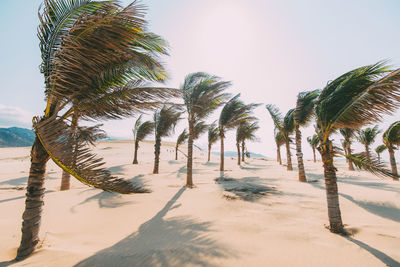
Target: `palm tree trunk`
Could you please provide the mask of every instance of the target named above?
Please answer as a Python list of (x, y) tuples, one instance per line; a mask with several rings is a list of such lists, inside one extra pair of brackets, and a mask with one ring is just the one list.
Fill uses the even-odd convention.
[(25, 210), (22, 217), (23, 220), (22, 225), (22, 234), (20, 246), (19, 246), (16, 259), (22, 259), (30, 255), (34, 251), (35, 247), (39, 241), (39, 237), (38, 237), (40, 226), (44, 192), (45, 188), (43, 188), (46, 169), (46, 164), (49, 159), (49, 155), (45, 150), (37, 137), (36, 136), (31, 152), (31, 164), (27, 187), (25, 206)]
[(237, 165), (240, 165), (241, 159), (240, 145), (238, 141), (236, 144), (238, 156), (237, 161)]
[(175, 160), (178, 160), (178, 145), (176, 145), (175, 152)]
[(277, 146), (277, 161), (278, 161), (281, 166), (282, 164), (281, 155), (280, 150), (280, 146)]
[(187, 173), (186, 186), (192, 189), (193, 185), (192, 171), (193, 165), (193, 125), (194, 123), (189, 122), (189, 128), (188, 143), (188, 147), (187, 166)]
[(242, 162), (245, 162), (245, 142), (243, 139), (242, 144)]
[(138, 150), (139, 146), (139, 141), (137, 140), (135, 140), (134, 155), (133, 165), (134, 164), (138, 164), (137, 155)]
[(327, 144), (320, 150), (323, 163), (327, 200), (328, 211), (328, 215), (330, 226), (330, 231), (336, 233), (342, 233), (344, 232), (339, 203), (338, 190), (337, 184), (336, 169), (333, 164), (333, 151), (332, 144), (328, 139)]
[[(347, 163), (348, 161), (348, 170), (353, 171), (354, 171), (354, 167), (352, 161), (348, 160)], [(347, 155), (351, 155), (352, 151), (351, 150), (351, 146), (349, 142), (346, 146), (347, 148), (346, 147), (347, 151)]]
[(220, 171), (224, 171), (224, 134), (221, 129), (220, 132), (220, 151), (221, 149), (220, 154)]
[[(62, 191), (71, 189), (70, 188), (70, 173), (66, 172), (68, 171), (63, 170), (61, 184), (60, 190)], [(78, 127), (78, 123), (79, 115), (77, 108), (74, 108), (74, 110), (71, 123), (71, 130), (74, 131)], [(75, 165), (76, 161), (76, 156), (75, 154), (72, 160), (72, 165)], [(75, 146), (74, 153), (75, 153), (76, 148), (76, 144), (73, 145)]]
[(313, 160), (315, 164), (316, 162), (316, 154), (314, 146), (312, 149), (313, 151)]
[[(397, 166), (396, 163), (394, 149), (392, 147), (388, 146), (389, 155), (390, 157), (390, 161), (392, 173), (393, 174), (397, 176), (398, 176)], [(393, 180), (397, 181), (400, 179), (398, 178), (393, 178)]]
[(285, 142), (287, 155), (287, 170), (291, 171), (292, 170), (293, 170), (291, 158), (290, 145), (289, 140), (288, 138)]
[(298, 163), (299, 181), (302, 182), (307, 182), (304, 166), (302, 149), (301, 146), (301, 133), (297, 124), (295, 128), (296, 142), (296, 154)]
[(378, 163), (381, 163), (380, 154), (381, 153), (377, 153), (378, 159)]
[(366, 155), (369, 162), (370, 160), (370, 156), (369, 145), (365, 145)]
[(208, 148), (208, 163), (210, 160), (210, 154), (211, 150), (211, 146), (209, 143)]
[(158, 174), (159, 172), (159, 160), (160, 154), (161, 142), (161, 138), (156, 138), (155, 147), (155, 156), (154, 165), (153, 174)]

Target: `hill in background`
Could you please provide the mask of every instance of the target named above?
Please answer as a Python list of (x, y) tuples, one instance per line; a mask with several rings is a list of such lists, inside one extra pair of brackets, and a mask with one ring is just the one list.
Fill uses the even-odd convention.
[(0, 128), (0, 147), (21, 147), (32, 146), (33, 143), (35, 138), (35, 133), (31, 130), (23, 128), (13, 127), (9, 127), (11, 128)]

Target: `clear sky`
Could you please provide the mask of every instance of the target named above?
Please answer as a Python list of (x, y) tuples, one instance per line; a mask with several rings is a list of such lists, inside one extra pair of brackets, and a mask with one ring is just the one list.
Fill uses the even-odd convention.
[[(354, 68), (386, 59), (395, 67), (400, 67), (400, 36), (398, 32), (400, 25), (400, 0), (341, 0), (331, 1), (309, 0), (300, 1), (290, 0), (201, 0), (143, 0), (142, 3), (148, 6), (148, 17), (150, 30), (164, 37), (170, 43), (170, 57), (164, 59), (170, 75), (168, 86), (178, 87), (187, 73), (198, 71), (205, 71), (232, 81), (233, 85), (229, 90), (233, 94), (241, 92), (243, 101), (263, 104), (255, 112), (260, 121), (261, 128), (258, 134), (260, 142), (248, 145), (250, 151), (263, 154), (271, 157), (275, 155), (275, 146), (273, 140), (273, 125), (264, 104), (271, 103), (277, 105), (284, 113), (295, 105), (296, 97), (299, 92), (323, 87), (330, 80)], [(0, 120), (0, 127), (13, 126), (29, 127), (32, 115), (41, 115), (45, 106), (43, 90), (43, 79), (38, 68), (41, 61), (36, 30), (38, 24), (37, 13), (41, 0), (0, 0), (0, 31), (2, 38), (0, 45), (0, 73), (1, 77)], [(132, 138), (131, 129), (135, 118), (120, 121), (106, 122), (104, 127), (110, 136)], [(303, 132), (306, 159), (312, 155), (304, 139), (313, 133), (312, 125)], [(400, 112), (384, 119), (383, 128), (400, 118)], [(176, 137), (187, 124), (183, 119), (177, 128)], [(227, 150), (234, 150), (234, 142), (233, 138), (227, 144)], [(196, 143), (204, 148), (206, 140), (204, 136)], [(123, 0), (123, 6), (131, 1)], [(209, 120), (216, 119), (217, 114)], [(374, 146), (379, 144), (380, 137)], [(175, 140), (175, 136), (169, 140)]]

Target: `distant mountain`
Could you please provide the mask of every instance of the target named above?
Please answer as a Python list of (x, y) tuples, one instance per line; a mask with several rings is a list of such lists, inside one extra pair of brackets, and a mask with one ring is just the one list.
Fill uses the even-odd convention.
[(13, 127), (9, 128), (0, 128), (0, 147), (21, 147), (32, 146), (33, 143), (35, 138), (35, 133), (31, 130), (23, 128)]
[[(237, 156), (237, 152), (233, 151), (225, 151), (224, 154), (225, 157), (235, 157)], [(250, 151), (250, 156), (253, 158), (267, 158), (264, 155), (251, 152)], [(216, 155), (220, 155), (220, 152), (212, 152), (212, 154)]]

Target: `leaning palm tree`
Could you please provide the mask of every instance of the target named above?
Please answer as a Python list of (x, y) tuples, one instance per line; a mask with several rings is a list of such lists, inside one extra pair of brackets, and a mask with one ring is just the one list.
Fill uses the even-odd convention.
[[(245, 157), (246, 141), (257, 141), (258, 139), (255, 134), (256, 131), (260, 128), (257, 120), (253, 122), (249, 121), (245, 121), (245, 122), (240, 124), (238, 128), (242, 128), (239, 132), (239, 140), (241, 144), (242, 151), (241, 152), (241, 159), (243, 163), (245, 161)], [(237, 133), (237, 139), (238, 137), (238, 131)], [(240, 161), (238, 161), (238, 162), (240, 166)], [(240, 148), (239, 151), (240, 153)]]
[(177, 123), (180, 118), (181, 114), (180, 110), (174, 105), (168, 106), (164, 105), (161, 109), (156, 111), (153, 116), (154, 123), (155, 143), (154, 148), (155, 146), (155, 152), (154, 150), (155, 158), (154, 163), (153, 174), (159, 174), (159, 161), (161, 149), (161, 145), (162, 137), (166, 137), (172, 134)]
[(228, 96), (224, 91), (231, 85), (231, 82), (222, 81), (219, 77), (202, 72), (196, 72), (198, 73), (193, 73), (186, 76), (184, 82), (180, 88), (186, 109), (189, 127), (188, 146), (187, 169), (187, 173), (186, 186), (193, 187), (192, 167), (193, 163), (193, 142), (206, 128), (201, 125), (205, 125), (202, 120), (206, 118), (216, 109), (224, 103)]
[(141, 114), (136, 121), (135, 124), (133, 131), (135, 141), (134, 154), (134, 159), (132, 164), (138, 164), (137, 155), (138, 150), (140, 141), (145, 140), (143, 139), (154, 131), (154, 122), (150, 121), (141, 122), (142, 116)]
[[(353, 129), (347, 128), (343, 128), (339, 130), (341, 134), (344, 138), (343, 143), (343, 148), (345, 152), (346, 155), (350, 155), (352, 154), (352, 150), (351, 147), (352, 141), (355, 136), (355, 130)], [(354, 167), (352, 161), (347, 158), (346, 159), (346, 160), (348, 164), (348, 170), (353, 171), (354, 169)]]
[(220, 171), (224, 171), (224, 140), (226, 131), (234, 128), (244, 121), (249, 121), (257, 119), (251, 115), (253, 111), (260, 104), (245, 104), (243, 101), (239, 100), (240, 94), (237, 95), (230, 99), (224, 106), (220, 114), (219, 121), (219, 133), (221, 145), (220, 158)]
[(282, 164), (281, 156), (280, 147), (285, 144), (285, 141), (280, 131), (278, 130), (276, 130), (274, 134), (275, 137), (274, 137), (277, 148), (277, 163), (278, 161), (281, 166)]
[(314, 90), (312, 91), (302, 92), (298, 94), (295, 111), (293, 116), (294, 118), (295, 140), (296, 146), (296, 154), (298, 163), (299, 181), (302, 182), (307, 182), (304, 166), (302, 149), (301, 144), (301, 134), (300, 127), (304, 127), (308, 125), (311, 121), (314, 115), (314, 110), (315, 102), (319, 94), (319, 90)]
[(184, 129), (180, 135), (178, 137), (176, 142), (175, 151), (175, 160), (178, 160), (178, 150), (180, 145), (184, 143), (187, 139), (188, 138), (188, 134), (186, 129)]
[(291, 154), (290, 149), (291, 138), (290, 136), (294, 129), (294, 109), (289, 110), (283, 119), (282, 116), (278, 108), (271, 104), (267, 104), (266, 107), (270, 114), (275, 126), (275, 129), (280, 132), (281, 135), (285, 142), (286, 149), (287, 155), (287, 170), (293, 170), (291, 158)]
[(381, 161), (380, 154), (384, 152), (387, 148), (387, 146), (383, 144), (375, 148), (375, 152), (377, 153), (378, 157), (378, 162), (380, 163)]
[(394, 151), (396, 149), (400, 146), (400, 121), (397, 121), (390, 125), (390, 127), (384, 132), (383, 137), (383, 141), (387, 148), (388, 148), (392, 173), (392, 174), (397, 177), (392, 178), (395, 180), (399, 180), (397, 168)]
[(219, 137), (219, 127), (214, 123), (209, 126), (208, 131), (208, 160), (207, 160), (209, 163), (210, 159), (211, 149), (213, 144), (218, 141)]
[[(381, 121), (383, 114), (392, 114), (400, 105), (400, 70), (392, 71), (382, 63), (378, 63), (355, 69), (347, 73), (328, 83), (322, 91), (316, 104), (316, 111), (317, 125), (316, 130), (321, 141), (318, 149), (322, 157), (327, 198), (328, 214), (331, 231), (337, 233), (344, 233), (339, 203), (336, 173), (336, 169), (333, 163), (333, 156), (341, 153), (334, 149), (330, 136), (336, 129), (345, 128), (357, 129), (365, 125)], [(389, 171), (385, 170), (375, 159), (367, 160), (365, 153), (347, 156), (358, 168), (362, 168), (375, 173), (388, 176), (393, 176)]]
[(378, 125), (374, 126), (376, 127), (358, 130), (358, 134), (357, 139), (360, 143), (364, 145), (366, 154), (368, 159), (370, 159), (370, 145), (374, 142), (377, 135), (381, 132), (378, 128)]
[[(51, 158), (57, 165), (71, 174), (81, 182), (101, 189), (122, 193), (145, 192), (142, 188), (126, 180), (114, 176), (103, 166), (102, 159), (95, 156), (87, 145), (88, 141), (93, 138), (93, 131), (85, 127), (71, 127), (70, 118), (77, 114), (79, 118), (95, 120), (110, 118), (121, 118), (127, 115), (133, 115), (137, 109), (154, 108), (173, 95), (172, 90), (159, 90), (155, 92), (139, 86), (143, 81), (156, 81), (166, 77), (165, 71), (159, 62), (158, 55), (165, 54), (165, 42), (159, 37), (146, 31), (146, 23), (143, 19), (143, 7), (134, 3), (124, 9), (114, 1), (106, 1), (98, 2), (86, 0), (67, 1), (57, 0), (45, 0), (39, 11), (40, 24), (38, 30), (42, 60), (41, 71), (44, 75), (46, 104), (44, 115), (33, 119), (33, 125), (36, 136), (31, 152), (31, 166), (28, 181), (25, 208), (23, 216), (21, 243), (16, 258), (21, 259), (31, 254), (39, 240), (38, 236), (40, 225), (44, 191), (44, 180), (47, 162)], [(147, 64), (137, 64), (139, 61)]]
[(311, 138), (311, 136), (307, 137), (307, 141), (311, 147), (313, 152), (313, 160), (315, 164), (316, 161), (316, 149), (319, 144), (319, 140), (318, 135), (314, 134)]

